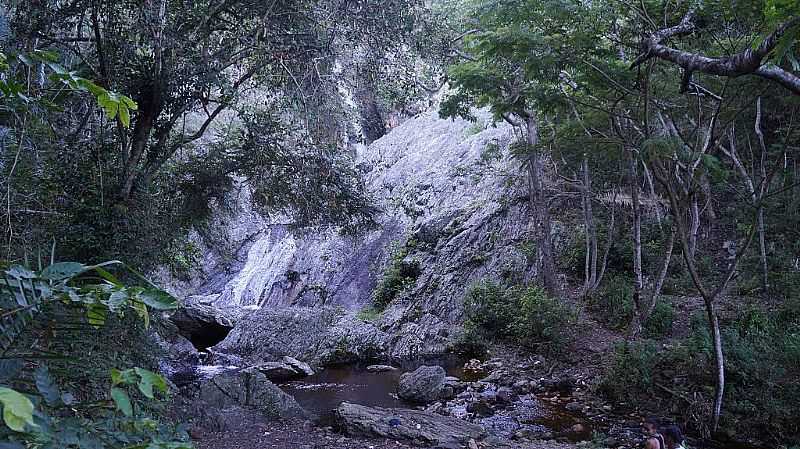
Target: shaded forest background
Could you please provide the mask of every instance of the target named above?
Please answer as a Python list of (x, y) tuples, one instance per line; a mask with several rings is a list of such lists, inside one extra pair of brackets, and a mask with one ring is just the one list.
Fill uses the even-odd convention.
[[(627, 342), (611, 354), (606, 376), (597, 384), (598, 394), (631, 404), (647, 398), (702, 436), (745, 429), (775, 443), (798, 444), (797, 405), (800, 401), (800, 186), (798, 182), (799, 7), (793, 1), (681, 2), (584, 2), (568, 0), (461, 1), (277, 0), (8, 1), (0, 8), (0, 157), (3, 240), (3, 358), (0, 394), (9, 441), (47, 440), (51, 447), (67, 447), (65, 429), (74, 428), (81, 448), (108, 437), (147, 447), (190, 447), (180, 427), (142, 424), (164, 412), (148, 400), (167, 390), (144, 346), (100, 344), (96, 333), (146, 335), (145, 326), (168, 327), (147, 311), (172, 310), (178, 303), (138, 274), (162, 266), (188, 271), (200, 256), (187, 237), (189, 229), (203, 229), (213, 210), (228, 207), (228, 194), (245, 182), (259, 211), (302, 228), (334, 226), (353, 234), (372, 228), (377, 213), (354, 161), (353, 143), (370, 143), (385, 134), (390, 117), (414, 115), (439, 91), (441, 116), (474, 119), (473, 107), (489, 108), (497, 122), (509, 122), (519, 135), (513, 151), (521, 169), (515, 181), (527, 186), (535, 234), (530, 250), (540, 273), (536, 286), (507, 285), (488, 280), (468, 293), (465, 347), (487, 338), (513, 340), (556, 357), (568, 338), (554, 329), (568, 325), (574, 307), (586, 307), (603, 327), (625, 334)], [(679, 303), (696, 302), (701, 313), (680, 317)], [(554, 228), (554, 217), (571, 226), (569, 233)], [(46, 364), (51, 354), (71, 354)], [(40, 398), (35, 404), (17, 391)], [(686, 332), (672, 332), (679, 321)]]

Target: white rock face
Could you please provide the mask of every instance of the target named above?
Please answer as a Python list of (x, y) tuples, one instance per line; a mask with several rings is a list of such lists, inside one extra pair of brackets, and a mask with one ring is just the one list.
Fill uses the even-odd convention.
[[(471, 282), (484, 278), (527, 278), (532, 275), (529, 261), (521, 249), (532, 238), (518, 163), (510, 158), (508, 148), (514, 139), (512, 128), (501, 123), (493, 127), (487, 114), (481, 112), (478, 123), (440, 119), (435, 112), (427, 112), (408, 120), (368, 147), (359, 148), (359, 165), (367, 168), (368, 186), (383, 211), (379, 229), (359, 238), (342, 237), (334, 230), (294, 235), (282, 225), (261, 222), (245, 204), (247, 194), (227, 220), (217, 220), (229, 249), (235, 249), (229, 261), (210, 242), (205, 242), (206, 259), (202, 271), (187, 282), (173, 283), (173, 290), (187, 298), (187, 303), (200, 302), (214, 305), (239, 321), (220, 349), (259, 360), (285, 355), (310, 357), (310, 351), (269, 345), (269, 354), (258, 354), (258, 339), (269, 338), (267, 332), (278, 332), (264, 321), (275, 321), (277, 310), (301, 306), (305, 311), (298, 316), (314, 315), (310, 309), (336, 308), (348, 316), (348, 335), (354, 331), (352, 316), (370, 304), (372, 293), (385, 268), (392, 247), (406, 245), (409, 251), (407, 258), (419, 261), (421, 272), (415, 284), (399, 295), (375, 323), (364, 324), (368, 339), (381, 352), (398, 355), (414, 352), (442, 352), (463, 315), (463, 294)], [(326, 338), (342, 337), (335, 322)], [(324, 361), (329, 354), (315, 354)]]

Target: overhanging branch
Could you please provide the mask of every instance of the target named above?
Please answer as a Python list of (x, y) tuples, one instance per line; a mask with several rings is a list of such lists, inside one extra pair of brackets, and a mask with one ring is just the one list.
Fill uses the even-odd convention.
[(800, 77), (774, 64), (765, 63), (765, 59), (776, 46), (780, 40), (792, 27), (800, 25), (800, 17), (793, 18), (785, 22), (764, 38), (762, 42), (755, 48), (749, 48), (739, 53), (724, 57), (708, 57), (698, 53), (694, 53), (677, 49), (664, 44), (666, 40), (672, 37), (687, 35), (697, 30), (694, 20), (694, 10), (690, 10), (684, 17), (678, 25), (657, 31), (642, 42), (642, 52), (631, 65), (632, 69), (652, 58), (657, 58), (674, 63), (685, 70), (683, 82), (686, 83), (692, 72), (698, 72), (727, 77), (736, 77), (744, 75), (752, 75), (771, 80), (796, 94), (800, 94)]

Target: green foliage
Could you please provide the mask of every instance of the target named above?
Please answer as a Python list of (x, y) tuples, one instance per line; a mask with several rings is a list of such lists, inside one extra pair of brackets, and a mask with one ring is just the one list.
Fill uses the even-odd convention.
[(453, 340), (450, 345), (449, 350), (451, 352), (467, 358), (477, 358), (484, 357), (488, 350), (488, 344), (489, 336), (487, 331), (483, 328), (467, 319), (462, 329)]
[[(111, 370), (112, 386), (108, 387), (108, 371), (101, 366), (115, 362), (110, 348), (120, 344), (131, 355), (138, 340), (134, 328), (118, 319), (131, 315), (146, 326), (150, 325), (150, 311), (172, 310), (177, 307), (176, 299), (159, 289), (133, 270), (127, 269), (127, 275), (144, 283), (145, 287), (123, 285), (108, 269), (125, 265), (115, 261), (95, 265), (67, 262), (55, 263), (36, 272), (20, 266), (8, 267), (0, 277), (0, 327), (4, 331), (1, 350), (5, 362), (0, 367), (0, 399), (5, 427), (0, 427), (0, 444), (48, 448), (81, 448), (114, 447), (168, 449), (188, 449), (192, 447), (185, 432), (168, 424), (161, 424), (153, 418), (155, 410), (150, 401), (166, 397), (168, 390), (167, 380), (150, 370), (138, 367), (125, 370)], [(123, 327), (125, 338), (104, 339), (101, 334), (116, 326)], [(55, 331), (56, 320), (65, 321), (69, 327)], [(102, 390), (95, 390), (99, 382), (106, 384)], [(98, 334), (87, 342), (85, 335)], [(36, 386), (36, 394), (29, 391), (30, 385)], [(97, 341), (102, 342), (98, 351)]]
[(373, 322), (377, 320), (381, 316), (382, 312), (379, 308), (368, 306), (358, 312), (356, 316), (359, 319), (365, 322)]
[(3, 420), (8, 427), (13, 431), (20, 432), (24, 431), (26, 425), (33, 427), (37, 425), (33, 422), (33, 403), (26, 397), (18, 392), (6, 387), (0, 387), (0, 403), (3, 408)]
[(658, 363), (662, 360), (663, 356), (659, 354), (659, 348), (657, 344), (649, 339), (633, 343), (621, 343), (615, 347), (613, 363), (605, 373), (598, 390), (610, 399), (621, 402), (630, 400), (635, 401), (640, 398), (651, 397), (657, 394), (655, 384), (658, 371)]
[[(55, 263), (37, 272), (32, 271), (22, 266), (14, 266), (4, 271), (0, 283), (0, 310), (4, 310), (0, 323), (0, 329), (3, 333), (0, 343), (0, 349), (6, 351), (15, 343), (18, 336), (25, 331), (27, 325), (34, 320), (37, 312), (48, 303), (55, 302), (70, 303), (84, 307), (87, 320), (92, 326), (103, 326), (108, 313), (122, 314), (128, 311), (134, 313), (149, 325), (149, 308), (157, 310), (170, 310), (178, 307), (177, 299), (147, 281), (147, 287), (127, 287), (105, 268), (113, 266), (124, 266), (120, 261), (112, 261), (90, 266), (73, 262)], [(142, 280), (146, 281), (140, 274), (129, 269), (129, 273)]]
[(512, 296), (516, 298), (519, 308), (512, 325), (513, 335), (525, 346), (536, 348), (543, 346), (549, 351), (556, 352), (562, 351), (571, 340), (570, 326), (576, 323), (577, 313), (560, 299), (551, 297), (541, 287), (529, 287), (522, 289), (513, 289)]
[(634, 315), (633, 294), (633, 281), (630, 277), (618, 275), (608, 277), (604, 282), (598, 292), (592, 297), (588, 308), (605, 324), (614, 329), (624, 329), (629, 325)]
[(374, 291), (372, 297), (372, 303), (374, 308), (380, 311), (386, 308), (397, 295), (414, 285), (418, 277), (421, 273), (421, 267), (419, 261), (412, 259), (408, 260), (409, 247), (405, 245), (392, 251), (388, 265)]
[[(722, 336), (726, 353), (727, 380), (722, 425), (736, 434), (742, 428), (760, 429), (778, 439), (795, 444), (800, 441), (800, 431), (795, 418), (800, 410), (800, 386), (794, 381), (800, 373), (800, 320), (786, 316), (785, 308), (770, 312), (751, 307), (737, 312), (735, 318), (722, 324)], [(702, 316), (693, 317), (692, 332), (688, 337), (669, 346), (662, 346), (651, 340), (621, 344), (616, 348), (613, 361), (600, 383), (599, 391), (612, 400), (640, 404), (651, 412), (674, 414), (689, 423), (695, 430), (702, 431), (706, 429), (703, 419), (713, 399), (713, 393), (707, 386), (713, 378), (712, 355), (710, 334)], [(688, 405), (685, 398), (692, 398)]]
[(675, 311), (672, 305), (664, 300), (657, 300), (655, 304), (652, 312), (643, 325), (644, 336), (650, 338), (657, 339), (666, 337), (671, 333), (675, 315)]
[(511, 324), (518, 312), (506, 294), (506, 288), (494, 281), (480, 281), (470, 287), (467, 291), (464, 301), (465, 312), (471, 323), (478, 327), (486, 330), (496, 337), (506, 338), (512, 336)]
[(481, 281), (470, 287), (465, 297), (464, 303), (469, 325), (466, 330), (460, 345), (475, 350), (480, 350), (480, 346), (475, 346), (470, 340), (480, 340), (482, 335), (495, 338), (508, 339), (527, 347), (539, 349), (552, 353), (559, 353), (571, 342), (568, 326), (576, 321), (576, 313), (573, 308), (565, 304), (561, 300), (548, 296), (544, 290), (536, 286), (524, 288), (520, 287), (508, 288), (491, 281)]
[(55, 109), (57, 105), (48, 98), (46, 89), (31, 90), (30, 82), (25, 83), (24, 78), (30, 79), (30, 70), (41, 70), (42, 76), (46, 68), (50, 73), (47, 78), (57, 85), (49, 88), (61, 87), (74, 92), (87, 92), (91, 94), (109, 119), (116, 119), (119, 115), (120, 123), (127, 129), (130, 125), (130, 113), (138, 108), (137, 103), (127, 96), (107, 90), (88, 79), (79, 76), (77, 72), (68, 70), (58, 63), (60, 57), (58, 53), (48, 50), (35, 49), (28, 53), (20, 53), (10, 58), (4, 53), (0, 51), (0, 104), (4, 110), (27, 110), (37, 107)]

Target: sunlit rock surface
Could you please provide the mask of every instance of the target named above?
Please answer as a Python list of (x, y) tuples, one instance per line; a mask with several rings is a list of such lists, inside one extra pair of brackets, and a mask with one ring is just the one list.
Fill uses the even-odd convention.
[[(270, 224), (249, 210), (246, 189), (236, 195), (236, 204), (223, 209), (205, 233), (194, 236), (204, 254), (203, 268), (185, 280), (170, 282), (173, 291), (185, 298), (185, 303), (214, 307), (237, 324), (216, 350), (230, 353), (252, 362), (270, 361), (285, 355), (322, 363), (377, 353), (401, 357), (421, 353), (442, 353), (454, 337), (463, 318), (463, 296), (470, 283), (483, 278), (520, 279), (533, 276), (525, 245), (532, 239), (524, 187), (518, 171), (519, 162), (510, 158), (509, 147), (515, 138), (510, 127), (501, 123), (494, 126), (486, 113), (480, 113), (476, 123), (440, 119), (435, 112), (427, 112), (407, 121), (370, 146), (359, 148), (358, 163), (367, 170), (368, 186), (383, 211), (378, 229), (358, 238), (343, 237), (333, 229), (293, 235), (284, 224)], [(422, 272), (414, 285), (396, 297), (383, 313), (366, 321), (357, 313), (370, 305), (373, 291), (395, 247), (405, 246), (410, 250), (406, 259), (418, 261)]]

